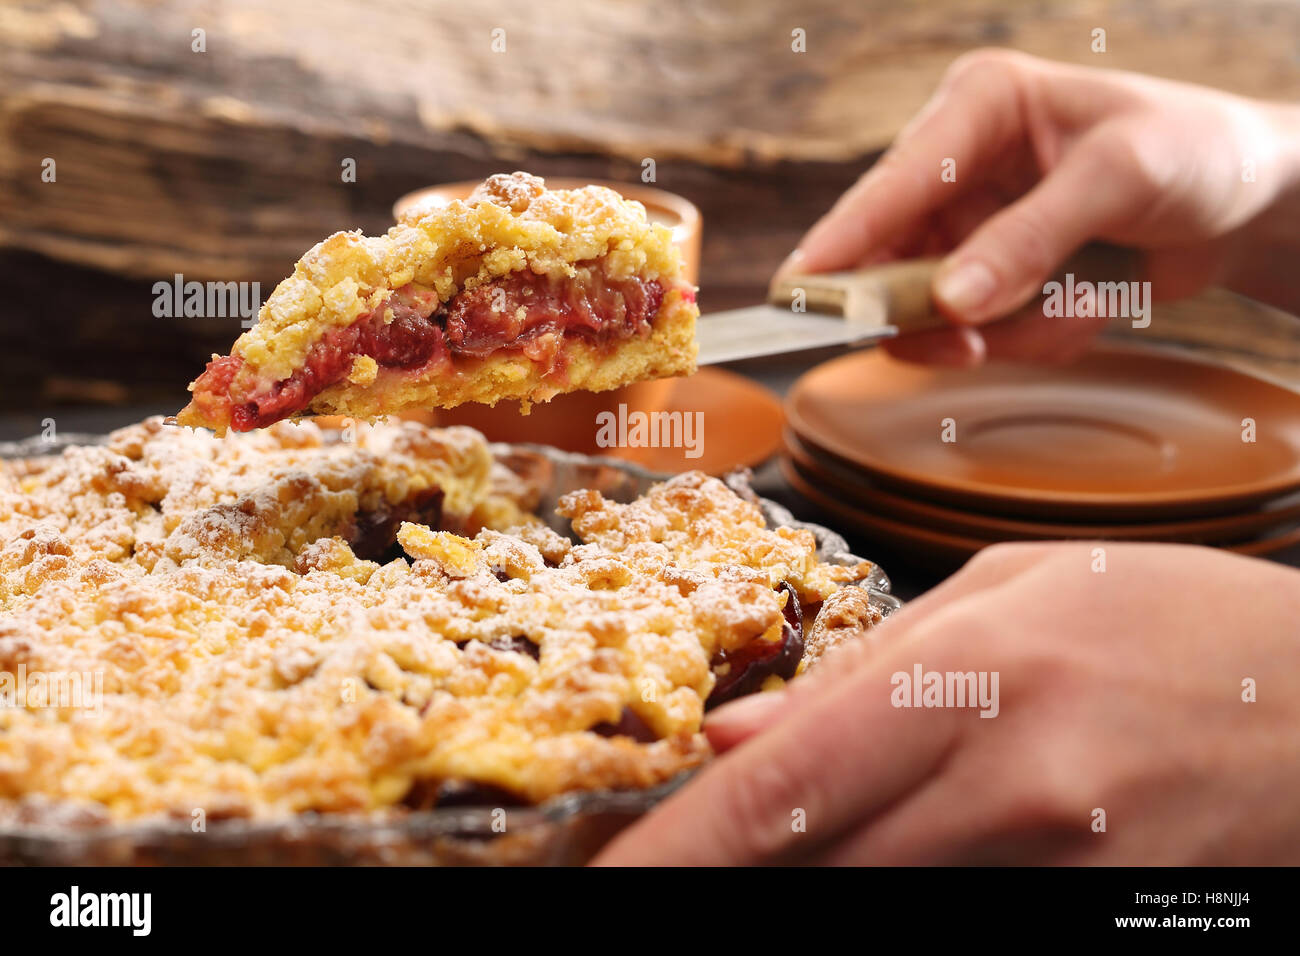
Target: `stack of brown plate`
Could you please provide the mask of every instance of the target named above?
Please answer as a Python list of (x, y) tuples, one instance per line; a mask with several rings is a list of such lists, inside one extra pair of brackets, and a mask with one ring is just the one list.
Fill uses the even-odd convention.
[(1208, 544), (1247, 554), (1266, 554), (1300, 543), (1300, 393), (1224, 367), (1166, 352), (1100, 345), (1076, 364), (1062, 367), (995, 363), (969, 370), (937, 369), (897, 362), (880, 350), (850, 354), (816, 367), (797, 381), (787, 400), (783, 471), (793, 488), (842, 525), (929, 564), (957, 564), (988, 544), (1009, 540), (1062, 539), (1156, 540)]

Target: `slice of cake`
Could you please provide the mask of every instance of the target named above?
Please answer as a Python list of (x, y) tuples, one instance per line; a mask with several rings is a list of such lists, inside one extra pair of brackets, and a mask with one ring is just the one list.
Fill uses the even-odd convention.
[(178, 416), (180, 424), (211, 428), (217, 432), (253, 430), (283, 419), (312, 414), (340, 414), (364, 420), (402, 410), (519, 399), (524, 407), (572, 390), (602, 391), (646, 379), (688, 374), (695, 370), (695, 289), (681, 278), (679, 257), (666, 227), (647, 222), (644, 207), (602, 187), (547, 191), (541, 178), (518, 172), (490, 177), (466, 200), (435, 209), (412, 210), (383, 237), (338, 232), (309, 251), (263, 305), (256, 325), (238, 338), (229, 356), (215, 356), (191, 387), (192, 401)]

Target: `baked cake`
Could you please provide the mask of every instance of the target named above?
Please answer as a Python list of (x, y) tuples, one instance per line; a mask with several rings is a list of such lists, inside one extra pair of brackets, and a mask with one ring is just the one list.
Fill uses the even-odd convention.
[(429, 429), (413, 423), (322, 430), (311, 423), (282, 423), (257, 432), (218, 441), (203, 432), (166, 426), (159, 417), (112, 433), (106, 444), (71, 448), (59, 456), (0, 463), (0, 542), (11, 543), (57, 533), (66, 540), (74, 561), (132, 562), (147, 570), (174, 568), (197, 557), (243, 559), (290, 567), (303, 546), (320, 537), (340, 536), (365, 558), (382, 557), (393, 547), (401, 520), (421, 521), (459, 530), (476, 530), (484, 510), (503, 511), (513, 519), (520, 514), (493, 496), (493, 459), (481, 434), (469, 428)]
[(181, 423), (223, 432), (252, 430), (286, 418), (314, 414), (339, 414), (365, 420), (407, 408), (431, 408), (518, 398), (524, 408), (570, 390), (604, 391), (640, 380), (692, 373), (695, 366), (695, 289), (684, 280), (669, 228), (648, 222), (643, 206), (601, 186), (549, 191), (540, 178), (519, 172), (489, 177), (466, 201), (410, 211), (382, 237), (340, 231), (312, 248), (262, 306), (256, 325), (237, 339), (229, 356), (215, 356), (191, 387), (192, 401), (177, 417)]
[[(871, 570), (821, 563), (810, 531), (766, 526), (759, 508), (701, 472), (679, 475), (626, 504), (583, 490), (561, 499), (574, 541), (522, 511), (523, 492), (495, 470), (488, 447), (476, 432), (401, 423), (332, 431), (310, 422), (220, 438), (151, 421), (113, 433), (105, 444), (0, 466), (0, 675), (100, 675), (90, 706), (36, 707), (30, 697), (0, 708), (0, 821), (75, 811), (82, 823), (152, 819), (282, 819), (305, 812), (388, 815), (447, 805), (515, 806), (575, 790), (643, 788), (668, 779), (708, 757), (701, 724), (706, 708), (736, 695), (778, 685), (808, 664), (804, 633), (820, 648), (836, 629), (868, 627), (880, 618), (845, 585)], [(818, 609), (837, 608), (824, 627)]]

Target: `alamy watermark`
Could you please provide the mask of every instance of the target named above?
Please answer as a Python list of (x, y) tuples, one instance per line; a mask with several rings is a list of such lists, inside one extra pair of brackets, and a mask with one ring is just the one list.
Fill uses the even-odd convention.
[(620, 403), (616, 411), (602, 411), (596, 415), (596, 445), (602, 448), (683, 448), (687, 459), (701, 458), (704, 426), (704, 412), (659, 411), (653, 412), (629, 411), (628, 405)]
[(916, 663), (911, 673), (899, 670), (891, 676), (891, 704), (897, 708), (963, 708), (980, 709), (980, 718), (995, 718), (999, 712), (999, 671), (940, 672), (924, 670), (921, 664)]
[(16, 672), (0, 671), (0, 709), (81, 709), (96, 717), (102, 713), (104, 689), (104, 675), (102, 671), (28, 671), (26, 664), (19, 664)]
[(240, 317), (244, 328), (251, 328), (261, 305), (260, 282), (185, 281), (183, 274), (174, 274), (172, 281), (161, 280), (153, 284), (152, 291), (154, 296), (153, 315), (160, 318), (197, 317), (202, 318)]
[(1073, 273), (1065, 273), (1064, 282), (1053, 280), (1043, 285), (1043, 315), (1049, 318), (1131, 318), (1133, 328), (1147, 328), (1151, 321), (1151, 283), (1147, 281), (1094, 282), (1087, 280), (1076, 280)]
[(129, 928), (136, 937), (150, 936), (152, 895), (148, 892), (82, 892), (79, 886), (74, 884), (67, 893), (54, 893), (50, 899), (51, 910), (49, 920), (51, 926), (58, 928), (88, 927), (93, 928)]

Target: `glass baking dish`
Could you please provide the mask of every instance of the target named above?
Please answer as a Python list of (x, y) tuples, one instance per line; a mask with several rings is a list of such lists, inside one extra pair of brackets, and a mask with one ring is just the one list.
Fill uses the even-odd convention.
[[(532, 808), (454, 807), (371, 816), (303, 815), (283, 821), (226, 820), (209, 823), (205, 832), (193, 832), (189, 820), (102, 823), (71, 810), (62, 814), (56, 807), (25, 819), (20, 809), (0, 818), (0, 865), (575, 865), (587, 862), (613, 835), (680, 787), (689, 773), (647, 790), (578, 792), (562, 795)], [(553, 511), (560, 496), (572, 490), (591, 487), (616, 500), (631, 500), (665, 477), (629, 463), (560, 451), (546, 446), (519, 444), (493, 444), (495, 458), (525, 480), (535, 498), (534, 510), (562, 534), (569, 534), (568, 522)], [(785, 508), (752, 492), (748, 470), (738, 470), (724, 479), (734, 492), (758, 504), (770, 526), (805, 527), (815, 535), (822, 560), (838, 564), (858, 564), (842, 537), (825, 527), (798, 521)], [(72, 445), (101, 443), (105, 436), (70, 434), (50, 441), (39, 437), (17, 442), (0, 442), (0, 458), (23, 458), (54, 454)], [(883, 571), (874, 564), (868, 576), (855, 585), (868, 591), (872, 605), (885, 617), (900, 606)]]

